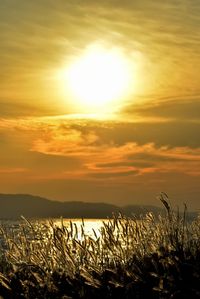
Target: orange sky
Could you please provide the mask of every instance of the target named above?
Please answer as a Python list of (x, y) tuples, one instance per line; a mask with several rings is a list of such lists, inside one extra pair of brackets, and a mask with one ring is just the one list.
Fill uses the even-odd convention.
[[(158, 204), (156, 197), (161, 191), (167, 192), (176, 206), (186, 202), (192, 208), (199, 208), (200, 182), (200, 73), (200, 33), (197, 29), (200, 25), (200, 4), (196, 1), (180, 1), (168, 0), (163, 3), (157, 0), (125, 1), (89, 1), (40, 0), (33, 1), (19, 0), (7, 0), (0, 3), (0, 132), (0, 193), (31, 193), (59, 200), (79, 200), (111, 202), (117, 204)], [(83, 108), (75, 103), (75, 99), (65, 88), (65, 79), (60, 76), (69, 66), (74, 59), (82, 57), (88, 47), (99, 44), (107, 50), (118, 49), (127, 60), (133, 73), (130, 91), (120, 99), (120, 103), (112, 103), (113, 114), (104, 114), (103, 118), (89, 117)]]

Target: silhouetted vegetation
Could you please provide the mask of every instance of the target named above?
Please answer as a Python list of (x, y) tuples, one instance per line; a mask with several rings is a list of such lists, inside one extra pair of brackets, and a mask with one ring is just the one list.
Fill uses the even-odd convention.
[(46, 224), (34, 225), (25, 219), (18, 232), (14, 234), (5, 228), (1, 228), (2, 240), (0, 287), (0, 295), (4, 298), (57, 298), (70, 299), (93, 298), (97, 299), (108, 298), (122, 299), (131, 298), (141, 299), (150, 298), (177, 298), (200, 298), (200, 218), (190, 223), (187, 220), (186, 207), (183, 214), (173, 211), (165, 194), (161, 194), (161, 200), (165, 207), (166, 215), (157, 217), (150, 213), (138, 220), (133, 217), (129, 218), (121, 215), (114, 217), (107, 222), (103, 222), (100, 234), (95, 233), (92, 237), (86, 234), (84, 228), (84, 220), (80, 232), (75, 223), (70, 222), (70, 228), (66, 228), (62, 221), (59, 227), (52, 222)]

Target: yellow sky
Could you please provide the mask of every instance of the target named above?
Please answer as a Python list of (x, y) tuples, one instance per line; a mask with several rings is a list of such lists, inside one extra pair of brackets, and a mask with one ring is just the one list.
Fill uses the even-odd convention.
[[(169, 0), (162, 2), (157, 0), (127, 1), (90, 1), (38, 0), (34, 1), (20, 0), (8, 0), (0, 2), (0, 183), (0, 192), (15, 193), (32, 193), (60, 200), (81, 200), (113, 202), (117, 204), (132, 203), (156, 203), (156, 195), (161, 191), (166, 191), (175, 203), (180, 204), (184, 201), (197, 209), (200, 190), (199, 184), (200, 166), (200, 74), (200, 56), (199, 52), (200, 40), (200, 5), (198, 1), (192, 0), (175, 1)], [(112, 99), (108, 109), (98, 104), (90, 109), (94, 94), (90, 92), (90, 103), (78, 101), (68, 85), (69, 80), (66, 74), (73, 63), (87, 57), (88, 50), (95, 47), (102, 49), (100, 55), (116, 57), (121, 65), (128, 65), (128, 88), (119, 85), (127, 75), (123, 68), (111, 72), (103, 66), (104, 61), (109, 65), (109, 61), (100, 59), (101, 70), (107, 75), (105, 83), (113, 76), (112, 82), (123, 90), (118, 100)], [(100, 99), (107, 98), (107, 94), (103, 93), (91, 76), (90, 79)], [(86, 91), (80, 87), (80, 80), (88, 83), (84, 67), (77, 88), (81, 95)], [(115, 68), (118, 62), (113, 61), (110, 68)], [(102, 83), (104, 76), (95, 77)], [(85, 68), (91, 68), (91, 58)], [(109, 94), (117, 97), (115, 91), (111, 90)], [(93, 68), (100, 64), (95, 62)]]

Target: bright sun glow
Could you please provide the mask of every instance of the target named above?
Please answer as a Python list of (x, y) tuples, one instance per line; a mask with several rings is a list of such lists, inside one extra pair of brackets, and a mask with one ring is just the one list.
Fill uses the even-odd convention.
[(128, 61), (124, 54), (117, 49), (108, 49), (98, 46), (91, 46), (78, 58), (71, 63), (64, 73), (64, 77), (66, 82), (67, 88), (72, 97), (73, 97), (75, 106), (79, 107), (81, 111), (92, 113), (102, 112), (114, 110), (112, 107), (125, 97), (132, 83), (132, 78)]

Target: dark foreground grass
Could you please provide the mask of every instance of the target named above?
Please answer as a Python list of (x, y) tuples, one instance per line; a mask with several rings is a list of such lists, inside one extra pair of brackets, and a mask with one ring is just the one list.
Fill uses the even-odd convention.
[(120, 215), (103, 224), (100, 236), (95, 233), (93, 237), (87, 235), (84, 230), (84, 221), (81, 232), (78, 232), (76, 224), (71, 223), (70, 229), (65, 227), (61, 221), (61, 227), (55, 226), (52, 221), (47, 225), (36, 226), (25, 219), (18, 232), (13, 234), (2, 228), (3, 248), (1, 254), (0, 295), (4, 298), (45, 298), (52, 299), (61, 298), (66, 299), (93, 298), (98, 299), (117, 298), (134, 298), (138, 299), (161, 298), (200, 298), (200, 218), (189, 224), (186, 220), (186, 210), (182, 216), (177, 212), (173, 212), (169, 205), (167, 198), (162, 194), (161, 199), (166, 209), (166, 215), (155, 218), (153, 214), (149, 213), (139, 221), (134, 218), (128, 218)]

